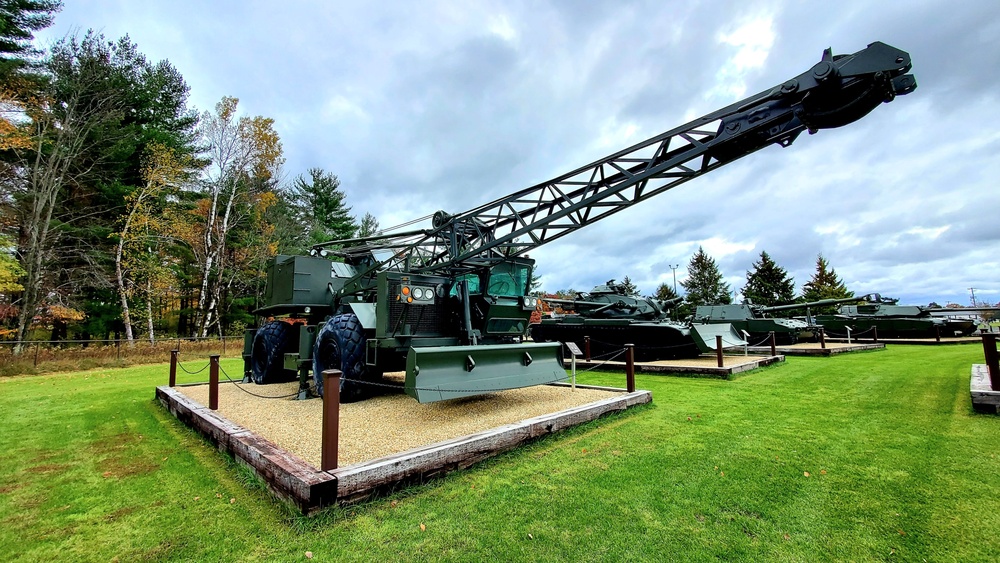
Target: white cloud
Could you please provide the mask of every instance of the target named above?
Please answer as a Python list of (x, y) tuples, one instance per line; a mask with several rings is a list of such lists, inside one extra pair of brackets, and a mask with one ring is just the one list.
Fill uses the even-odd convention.
[(735, 99), (745, 96), (747, 89), (746, 79), (749, 72), (763, 68), (775, 39), (772, 16), (759, 16), (728, 32), (722, 32), (717, 37), (718, 42), (729, 47), (735, 47), (736, 51), (716, 74), (716, 84), (706, 94), (706, 98)]
[(509, 42), (516, 40), (518, 36), (517, 32), (511, 24), (507, 16), (505, 15), (499, 15), (490, 17), (488, 28), (489, 32)]

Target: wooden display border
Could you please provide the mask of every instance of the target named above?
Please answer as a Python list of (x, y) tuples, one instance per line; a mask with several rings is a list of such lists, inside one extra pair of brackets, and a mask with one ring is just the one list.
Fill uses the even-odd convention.
[(160, 385), (155, 392), (156, 397), (177, 419), (200, 433), (221, 451), (229, 453), (263, 479), (276, 496), (291, 503), (304, 514), (311, 515), (324, 506), (359, 502), (374, 495), (464, 468), (539, 438), (601, 417), (652, 401), (651, 392), (643, 390), (629, 392), (617, 388), (577, 385), (578, 388), (617, 391), (621, 395), (468, 435), (427, 445), (380, 458), (327, 471), (321, 471), (298, 457), (189, 398), (175, 388)]

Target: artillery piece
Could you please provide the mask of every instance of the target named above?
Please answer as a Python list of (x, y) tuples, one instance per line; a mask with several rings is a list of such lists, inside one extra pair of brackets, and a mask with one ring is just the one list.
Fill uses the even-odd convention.
[(611, 355), (628, 344), (635, 344), (635, 358), (639, 361), (691, 358), (716, 350), (716, 335), (722, 335), (725, 346), (744, 346), (747, 341), (728, 324), (699, 325), (671, 320), (668, 316), (669, 310), (684, 299), (678, 298), (664, 301), (628, 295), (622, 285), (610, 280), (606, 284), (596, 286), (588, 293), (578, 293), (576, 299), (540, 298), (552, 305), (560, 305), (575, 312), (555, 318), (544, 319), (530, 327), (531, 339), (536, 342), (574, 342), (582, 349), (585, 339), (589, 337), (591, 354), (598, 357)]

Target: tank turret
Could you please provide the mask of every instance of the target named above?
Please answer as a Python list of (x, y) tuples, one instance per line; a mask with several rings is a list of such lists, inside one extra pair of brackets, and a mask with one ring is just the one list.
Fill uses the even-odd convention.
[(743, 337), (729, 324), (696, 324), (671, 320), (669, 314), (672, 308), (684, 299), (659, 300), (629, 295), (624, 285), (610, 280), (604, 284), (596, 286), (588, 293), (578, 292), (575, 299), (541, 298), (546, 302), (572, 312), (556, 318), (543, 318), (540, 323), (532, 324), (530, 331), (532, 339), (537, 342), (574, 342), (583, 349), (585, 339), (590, 338), (591, 353), (596, 357), (613, 354), (628, 344), (635, 344), (635, 356), (638, 361), (649, 361), (696, 357), (703, 353), (714, 352), (716, 345), (716, 335), (723, 336), (723, 347), (742, 346), (747, 344)]

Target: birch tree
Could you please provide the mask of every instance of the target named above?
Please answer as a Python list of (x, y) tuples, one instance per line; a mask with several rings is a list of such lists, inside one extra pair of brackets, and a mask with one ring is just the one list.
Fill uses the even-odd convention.
[(116, 286), (121, 305), (125, 336), (130, 345), (134, 340), (130, 300), (140, 286), (145, 288), (146, 320), (150, 343), (155, 341), (151, 303), (153, 280), (158, 277), (160, 256), (152, 256), (151, 248), (156, 245), (156, 240), (168, 230), (163, 221), (161, 205), (165, 195), (176, 189), (189, 178), (191, 162), (171, 149), (161, 144), (154, 143), (148, 147), (142, 170), (145, 183), (126, 197), (126, 211), (121, 221), (121, 228), (116, 234), (117, 241), (114, 258)]
[(273, 200), (273, 196), (263, 197), (269, 193), (283, 161), (282, 148), (278, 134), (273, 130), (273, 119), (261, 117), (237, 117), (238, 98), (225, 97), (216, 105), (214, 113), (204, 112), (199, 134), (211, 161), (204, 179), (204, 195), (198, 206), (198, 213), (203, 223), (199, 241), (194, 250), (199, 259), (201, 279), (196, 308), (199, 334), (205, 337), (214, 326), (220, 334), (219, 307), (223, 290), (227, 285), (227, 243), (232, 230), (251, 217), (255, 206)]

